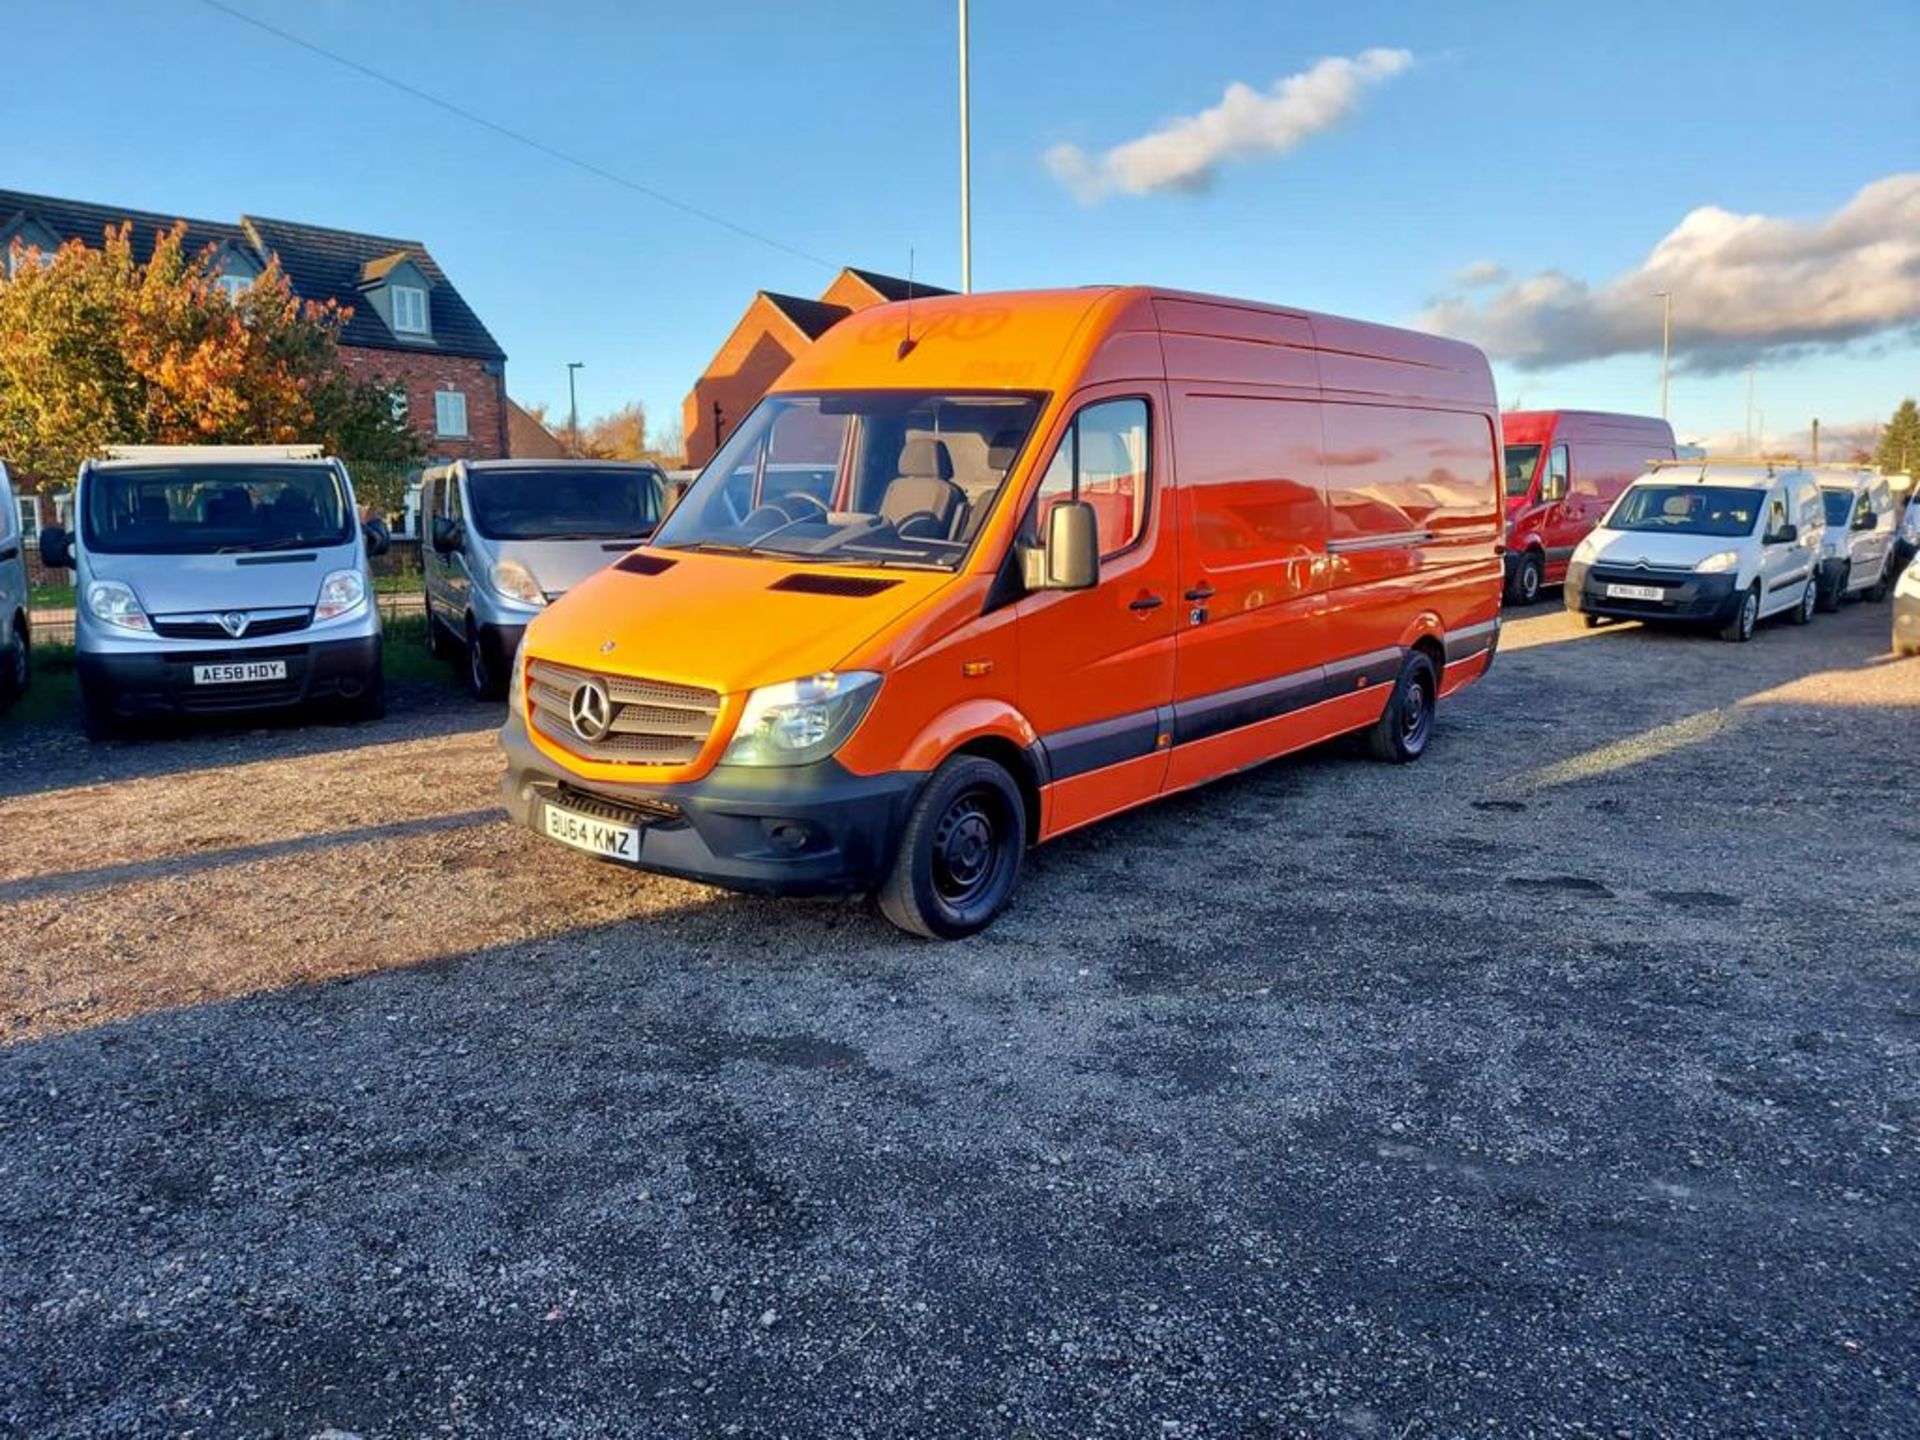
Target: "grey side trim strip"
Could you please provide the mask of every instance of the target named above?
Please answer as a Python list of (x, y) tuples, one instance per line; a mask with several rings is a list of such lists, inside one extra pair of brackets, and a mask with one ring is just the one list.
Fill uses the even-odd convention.
[(1774, 591), (1802, 581), (1812, 572), (1813, 567), (1810, 563), (1806, 568), (1798, 570), (1775, 581), (1769, 582), (1765, 588), (1769, 591)]
[(1173, 708), (1173, 738), (1176, 745), (1195, 741), (1309, 706), (1325, 698), (1326, 673), (1318, 667), (1175, 704)]
[(1170, 723), (1171, 707), (1159, 707), (1055, 733), (1040, 740), (1045, 752), (1049, 780), (1062, 780), (1151, 754), (1158, 748), (1158, 738)]
[(1328, 540), (1326, 547), (1329, 554), (1403, 548), (1431, 541), (1434, 537), (1432, 530), (1422, 529), (1389, 534), (1348, 539)]
[(1501, 623), (1496, 619), (1461, 628), (1447, 633), (1444, 640), (1446, 663), (1451, 664), (1472, 658), (1489, 649), (1495, 644)]

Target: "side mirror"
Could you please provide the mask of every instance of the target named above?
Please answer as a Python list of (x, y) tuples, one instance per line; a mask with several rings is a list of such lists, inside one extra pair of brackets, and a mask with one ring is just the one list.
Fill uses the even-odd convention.
[(42, 565), (53, 568), (73, 568), (75, 562), (72, 550), (72, 535), (58, 525), (43, 527), (39, 533), (38, 542), (39, 557)]
[(1858, 531), (1871, 531), (1877, 526), (1877, 517), (1872, 511), (1864, 511), (1855, 517), (1853, 528)]
[(1091, 589), (1099, 581), (1099, 541), (1096, 514), (1092, 505), (1084, 501), (1062, 501), (1054, 504), (1048, 514), (1046, 532), (1042, 546), (1025, 548), (1022, 553), (1023, 577), (1029, 591)]
[(1790, 523), (1781, 527), (1768, 538), (1767, 543), (1774, 544), (1796, 543), (1799, 537), (1798, 527), (1794, 524)]
[(435, 552), (444, 556), (452, 554), (461, 548), (464, 540), (463, 527), (460, 522), (446, 516), (435, 516), (432, 521), (430, 532), (430, 542)]
[(390, 531), (385, 521), (378, 516), (364, 523), (362, 528), (365, 539), (366, 551), (370, 558), (386, 554), (390, 548)]

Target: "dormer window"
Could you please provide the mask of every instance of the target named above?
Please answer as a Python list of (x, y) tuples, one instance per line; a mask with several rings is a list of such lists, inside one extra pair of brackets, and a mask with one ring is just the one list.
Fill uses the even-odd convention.
[(238, 304), (250, 288), (252, 281), (252, 277), (229, 273), (220, 275), (217, 279), (218, 284), (230, 303)]
[(407, 285), (393, 285), (390, 290), (394, 331), (399, 334), (425, 335), (429, 333), (427, 293), (423, 288)]

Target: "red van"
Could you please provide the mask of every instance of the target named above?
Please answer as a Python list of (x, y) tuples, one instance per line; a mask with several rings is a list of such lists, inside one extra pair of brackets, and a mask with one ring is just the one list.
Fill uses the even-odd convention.
[(1572, 552), (1633, 480), (1646, 473), (1653, 461), (1676, 459), (1674, 435), (1666, 419), (1597, 412), (1563, 410), (1503, 413), (1502, 419), (1507, 520), (1506, 586), (1508, 600), (1523, 605), (1534, 603), (1543, 585), (1562, 583)]

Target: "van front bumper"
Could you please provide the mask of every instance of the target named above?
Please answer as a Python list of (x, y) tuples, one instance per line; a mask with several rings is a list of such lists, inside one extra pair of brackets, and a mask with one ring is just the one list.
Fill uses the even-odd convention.
[[(302, 644), (268, 645), (224, 649), (209, 646), (136, 652), (78, 653), (76, 662), (82, 689), (109, 705), (117, 716), (129, 717), (158, 714), (213, 715), (290, 707), (322, 700), (354, 700), (364, 693), (381, 668), (381, 637), (375, 634)], [(288, 672), (284, 680), (203, 685), (194, 683), (195, 665), (285, 660)]]
[(699, 781), (677, 784), (582, 782), (552, 761), (532, 743), (516, 709), (500, 733), (508, 765), (501, 787), (506, 807), (514, 821), (544, 836), (544, 811), (550, 805), (641, 828), (637, 868), (744, 891), (799, 896), (862, 894), (877, 887), (890, 868), (907, 815), (926, 777), (914, 771), (858, 776), (833, 760), (792, 767), (718, 766)]
[[(1566, 608), (1585, 614), (1619, 618), (1723, 625), (1732, 619), (1739, 603), (1736, 573), (1651, 572), (1639, 569), (1574, 564), (1569, 566), (1565, 588)], [(1653, 588), (1663, 592), (1658, 600), (1629, 599), (1607, 595), (1608, 584)]]

